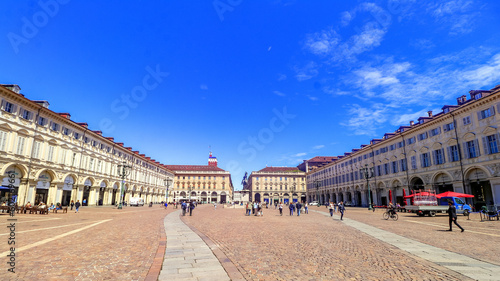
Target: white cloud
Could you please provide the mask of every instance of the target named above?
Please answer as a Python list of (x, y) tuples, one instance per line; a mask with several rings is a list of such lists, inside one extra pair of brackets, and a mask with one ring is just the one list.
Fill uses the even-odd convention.
[(287, 79), (287, 75), (283, 74), (278, 74), (278, 81), (282, 81)]
[(296, 67), (294, 69), (296, 73), (296, 76), (295, 76), (298, 81), (304, 81), (312, 78), (318, 74), (318, 72), (316, 63), (313, 62), (309, 62), (303, 67), (302, 68)]
[(273, 46), (269, 46), (268, 49), (268, 51), (270, 51), (272, 47)]
[(355, 135), (366, 135), (373, 136), (380, 125), (387, 121), (387, 115), (388, 111), (387, 106), (377, 103), (368, 108), (363, 107), (357, 104), (352, 104), (348, 110), (348, 116), (353, 116), (346, 122), (342, 122), (341, 125), (345, 126), (352, 130)]
[(340, 41), (340, 37), (334, 30), (330, 29), (331, 30), (326, 30), (310, 35), (309, 34), (305, 44), (307, 49), (309, 49), (313, 54), (320, 55), (324, 55), (329, 53), (337, 46)]
[(304, 156), (308, 154), (306, 153), (298, 153), (292, 156), (299, 157)]
[(316, 150), (319, 149), (323, 148), (326, 146), (324, 145), (317, 145), (312, 148)]
[(463, 82), (467, 84), (476, 86), (477, 87), (481, 87), (481, 85), (495, 83), (500, 80), (500, 54), (496, 54), (498, 55), (493, 56), (491, 63), (487, 65), (481, 65), (477, 66), (473, 69), (461, 73), (460, 77)]
[(279, 91), (273, 91), (273, 93), (277, 95), (283, 97), (287, 95)]
[(471, 0), (452, 0), (450, 1), (440, 1), (431, 4), (427, 7), (427, 11), (433, 16), (436, 22), (444, 28), (449, 28), (449, 34), (456, 35), (466, 34), (472, 32), (475, 27), (475, 20), (480, 18), (480, 12), (477, 12), (478, 8), (480, 5)]
[(318, 97), (314, 97), (314, 96), (307, 95), (308, 98), (312, 101), (317, 101), (320, 99)]
[(201, 84), (200, 87), (201, 90), (208, 90), (208, 86), (205, 84)]

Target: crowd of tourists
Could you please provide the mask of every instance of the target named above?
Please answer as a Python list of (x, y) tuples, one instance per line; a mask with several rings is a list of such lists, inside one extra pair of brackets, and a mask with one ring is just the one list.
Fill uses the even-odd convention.
[[(274, 202), (274, 210), (278, 209), (281, 217), (283, 214), (283, 209), (289, 209), (289, 215), (292, 216), (295, 214), (298, 216), (309, 213), (309, 204), (306, 202), (296, 202), (288, 203), (278, 202)], [(263, 216), (264, 212), (263, 209), (269, 209), (273, 207), (269, 202), (263, 202), (256, 201), (252, 202), (247, 202), (245, 206), (245, 215), (248, 216), (254, 215), (255, 216)], [(338, 211), (341, 215), (341, 220), (343, 220), (343, 216), (345, 209), (343, 202), (335, 203), (331, 202), (327, 207), (329, 209), (331, 217), (335, 211), (336, 214)]]

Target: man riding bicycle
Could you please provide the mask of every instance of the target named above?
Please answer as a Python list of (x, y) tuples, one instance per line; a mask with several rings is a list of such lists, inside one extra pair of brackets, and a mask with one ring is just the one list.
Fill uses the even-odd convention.
[(392, 216), (396, 214), (395, 207), (392, 203), (389, 203), (387, 210), (390, 216)]

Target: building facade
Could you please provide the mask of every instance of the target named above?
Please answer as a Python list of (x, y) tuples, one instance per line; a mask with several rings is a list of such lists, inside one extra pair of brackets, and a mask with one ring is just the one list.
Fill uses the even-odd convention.
[(304, 203), (306, 200), (306, 187), (305, 172), (301, 171), (296, 167), (267, 167), (257, 171), (253, 171), (248, 178), (245, 188), (249, 190), (250, 194), (250, 201), (265, 202), (272, 204), (282, 202), (286, 204), (299, 201)]
[(308, 201), (347, 201), (356, 206), (367, 206), (369, 197), (374, 205), (387, 205), (389, 201), (402, 203), (404, 195), (416, 190), (434, 190), (438, 193), (450, 191), (473, 194), (474, 198), (467, 200), (477, 209), (485, 205), (500, 205), (500, 137), (499, 133), (500, 117), (500, 85), (488, 91), (480, 90), (470, 91), (470, 100), (465, 95), (457, 98), (457, 105), (448, 105), (443, 107), (441, 112), (435, 115), (428, 111), (428, 116), (419, 118), (417, 122), (410, 122), (410, 126), (402, 126), (393, 133), (386, 133), (382, 139), (373, 139), (369, 144), (345, 153), (332, 163), (308, 173), (307, 179)]
[[(0, 200), (5, 201), (13, 195), (19, 206), (29, 202), (37, 204), (40, 202), (67, 205), (78, 200), (86, 205), (114, 205), (119, 202), (123, 182), (123, 200), (128, 202), (130, 197), (142, 197), (146, 203), (165, 201), (167, 179), (173, 180), (173, 173), (160, 163), (119, 142), (115, 142), (112, 137), (103, 137), (102, 132), (89, 129), (87, 124), (72, 121), (69, 113), (57, 113), (50, 110), (48, 101), (35, 101), (24, 98), (18, 85), (2, 85), (0, 89), (0, 174), (2, 178), (2, 185), (0, 189)], [(9, 186), (14, 188), (12, 193)]]
[(203, 204), (216, 202), (219, 203), (225, 203), (233, 201), (233, 187), (230, 172), (224, 170), (218, 167), (217, 158), (210, 153), (208, 161), (208, 165), (166, 165), (168, 169), (174, 172), (175, 179), (176, 181), (169, 195), (169, 202), (178, 202), (186, 200), (193, 200)]

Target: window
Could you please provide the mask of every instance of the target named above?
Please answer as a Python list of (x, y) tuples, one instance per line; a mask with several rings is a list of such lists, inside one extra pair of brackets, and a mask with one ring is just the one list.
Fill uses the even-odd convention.
[(402, 172), (406, 171), (407, 169), (407, 163), (406, 159), (402, 159), (398, 161), (400, 161), (400, 167)]
[(22, 155), (24, 153), (24, 149), (25, 137), (19, 136), (18, 139), (17, 148), (16, 152), (18, 155)]
[(409, 144), (411, 144), (415, 143), (415, 137), (413, 137), (407, 140), (408, 145)]
[(421, 166), (423, 167), (427, 167), (431, 166), (430, 160), (429, 153), (425, 153), (421, 154)]
[(55, 147), (53, 145), (49, 145), (47, 155), (47, 159), (45, 160), (52, 162), (53, 160), (53, 156)]
[(490, 117), (494, 115), (494, 107), (490, 107), (490, 108), (483, 110), (479, 112), (478, 113), (478, 118), (479, 120), (484, 119)]
[(443, 129), (445, 132), (450, 131), (454, 129), (454, 124), (452, 121), (451, 123), (445, 124), (443, 127)]
[(55, 123), (56, 122), (51, 122), (51, 126), (50, 127), (52, 131), (58, 131), (59, 129), (59, 124)]
[(455, 145), (448, 147), (448, 158), (450, 162), (454, 162), (459, 161), (459, 152), (458, 145)]
[(389, 150), (392, 151), (396, 149), (396, 144), (393, 144), (389, 146)]
[(376, 174), (377, 176), (381, 176), (382, 174), (382, 169), (381, 165), (379, 165), (375, 168), (378, 168), (376, 170)]
[(0, 151), (6, 151), (6, 149), (8, 133), (3, 131), (0, 131)]
[(473, 140), (473, 141), (466, 142), (464, 146), (464, 154), (465, 158), (475, 158), (479, 156), (479, 151), (478, 147), (477, 140)]
[(397, 161), (394, 161), (390, 164), (392, 164), (392, 173), (398, 173), (398, 168)]
[(437, 128), (430, 130), (429, 133), (431, 137), (440, 134), (441, 130), (440, 127), (437, 127)]
[(38, 158), (39, 156), (40, 149), (41, 145), (41, 142), (39, 141), (35, 141), (33, 148), (33, 158)]
[(444, 153), (444, 149), (433, 150), (433, 160), (436, 166), (437, 165), (444, 164), (445, 162)]
[(2, 107), (5, 112), (12, 113), (12, 114), (14, 113), (16, 109), (16, 105), (13, 104), (9, 102), (5, 101), (3, 101), (3, 105)]
[(499, 151), (499, 146), (500, 134), (495, 134), (489, 136), (483, 137), (483, 145), (485, 154), (491, 154), (498, 153)]
[(67, 153), (66, 149), (62, 148), (60, 148), (59, 157), (59, 163), (65, 165), (66, 163), (66, 153)]
[(404, 141), (402, 141), (397, 144), (398, 148), (400, 148), (404, 147)]
[(411, 165), (412, 169), (417, 169), (417, 167), (416, 156), (411, 156)]
[(384, 165), (384, 174), (386, 175), (390, 173), (389, 170), (389, 164), (387, 163), (385, 164)]
[(39, 116), (37, 123), (37, 124), (41, 126), (45, 126), (47, 123), (47, 119), (43, 117)]
[(68, 128), (64, 127), (62, 131), (63, 134), (67, 136), (70, 134), (70, 130)]
[(466, 116), (468, 117), (464, 117), (463, 120), (463, 124), (466, 125), (470, 124), (471, 122), (470, 116)]
[(26, 120), (31, 120), (32, 118), (32, 112), (31, 112), (27, 110), (23, 109), (22, 114), (21, 112), (21, 117)]
[(425, 132), (420, 134), (417, 136), (418, 141), (419, 140), (420, 141), (424, 140), (428, 138), (428, 136), (427, 132)]
[(376, 150), (375, 153), (375, 155), (379, 155), (380, 154), (380, 150)]

